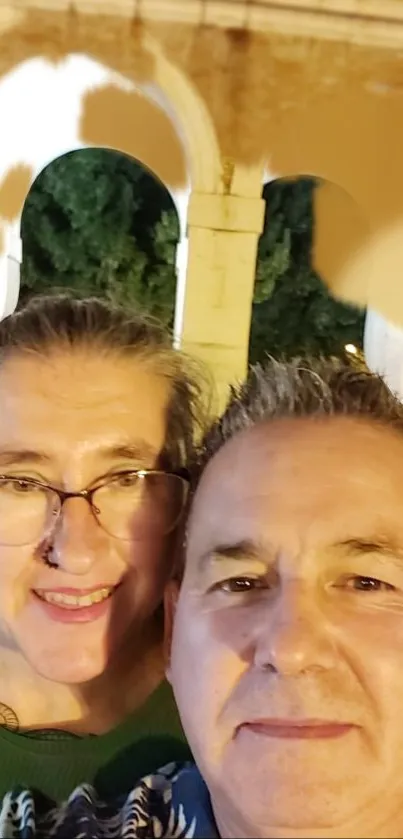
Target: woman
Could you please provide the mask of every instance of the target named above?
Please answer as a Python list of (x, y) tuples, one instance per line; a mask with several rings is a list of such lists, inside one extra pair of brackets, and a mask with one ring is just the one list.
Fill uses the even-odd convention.
[(170, 572), (175, 536), (187, 496), (187, 481), (183, 469), (190, 454), (196, 426), (201, 417), (201, 387), (187, 360), (171, 348), (169, 337), (160, 325), (106, 302), (58, 297), (38, 298), (0, 324), (0, 715), (0, 793), (19, 783), (30, 786), (59, 801), (79, 782), (91, 780), (103, 796), (125, 791), (133, 781), (133, 773), (141, 774), (169, 759), (188, 755), (170, 689), (164, 679), (160, 601)]

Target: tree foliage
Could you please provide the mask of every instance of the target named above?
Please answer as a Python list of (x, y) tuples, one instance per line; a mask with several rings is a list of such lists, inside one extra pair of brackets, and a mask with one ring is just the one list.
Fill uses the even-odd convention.
[(249, 356), (252, 363), (259, 361), (269, 354), (286, 358), (300, 353), (321, 354), (328, 356), (344, 354), (344, 347), (348, 342), (362, 348), (365, 315), (363, 311), (334, 299), (319, 276), (312, 268), (313, 199), (316, 182), (312, 179), (274, 181), (265, 187), (266, 214), (264, 228), (259, 244), (250, 341)]
[(169, 193), (154, 177), (132, 159), (119, 153), (102, 149), (85, 149), (70, 153), (52, 162), (38, 177), (27, 198), (22, 218), (23, 258), (21, 292), (21, 301), (32, 295), (55, 289), (72, 289), (82, 296), (94, 294), (125, 302), (134, 301), (168, 324), (172, 325), (175, 301), (176, 282), (175, 257), (179, 231), (178, 217)]
[[(145, 169), (127, 156), (104, 149), (86, 149), (70, 153), (52, 162), (38, 177), (27, 198), (22, 221), (23, 252), (21, 301), (31, 295), (57, 288), (70, 288), (83, 295), (96, 294), (124, 302), (134, 302), (172, 326), (175, 302), (176, 281), (175, 258), (179, 229), (177, 214), (168, 191)], [(335, 300), (312, 268), (311, 252), (312, 246), (314, 180), (300, 179), (295, 181), (275, 181), (265, 187), (266, 213), (264, 231), (259, 243), (250, 345), (250, 359), (253, 363), (268, 354), (287, 357), (300, 353), (339, 355), (347, 342), (362, 346), (364, 313)]]

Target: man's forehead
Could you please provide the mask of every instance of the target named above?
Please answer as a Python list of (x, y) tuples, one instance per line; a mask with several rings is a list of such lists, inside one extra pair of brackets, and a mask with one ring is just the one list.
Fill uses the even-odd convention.
[(311, 492), (315, 492), (315, 484), (320, 492), (323, 484), (340, 491), (344, 481), (352, 485), (371, 482), (374, 488), (383, 481), (400, 487), (403, 457), (403, 435), (392, 428), (360, 417), (338, 417), (288, 418), (262, 423), (238, 433), (214, 455), (205, 470), (196, 493), (193, 509), (193, 522), (201, 516), (214, 519), (217, 514), (217, 504), (221, 511), (236, 503), (260, 496), (260, 488), (266, 487), (279, 476), (289, 478), (289, 488), (297, 478), (307, 478)]
[(256, 463), (257, 457), (261, 463), (270, 457), (270, 453), (275, 423), (267, 423), (263, 426), (256, 426), (240, 431), (224, 444), (209, 462), (203, 474), (196, 492), (189, 521), (189, 530), (200, 522), (206, 527), (216, 521), (219, 509), (227, 506), (230, 510), (242, 494), (256, 486), (253, 482), (253, 476), (256, 470)]
[(202, 481), (224, 472), (228, 467), (246, 459), (256, 453), (260, 455), (270, 455), (282, 450), (283, 446), (287, 447), (297, 442), (299, 450), (304, 445), (311, 446), (314, 441), (326, 445), (328, 441), (333, 449), (337, 444), (340, 450), (349, 447), (350, 435), (354, 435), (364, 446), (372, 444), (375, 437), (382, 440), (384, 444), (391, 443), (403, 447), (403, 432), (395, 430), (393, 426), (375, 420), (369, 417), (344, 415), (316, 415), (309, 417), (286, 417), (263, 421), (236, 433), (233, 437), (223, 444), (219, 451), (213, 456), (207, 466)]
[(403, 504), (403, 436), (386, 427), (331, 418), (320, 423), (298, 421), (253, 429), (238, 435), (212, 459), (199, 486), (188, 525), (187, 553), (188, 567), (198, 573), (214, 557), (237, 556), (239, 547), (243, 558), (260, 556), (265, 562), (277, 556), (323, 558), (347, 553), (356, 556), (376, 551), (378, 555), (398, 551), (403, 554), (402, 508)]
[(203, 497), (212, 491), (225, 486), (229, 489), (233, 488), (235, 483), (242, 481), (250, 463), (252, 471), (256, 465), (256, 458), (269, 458), (277, 451), (283, 440), (287, 439), (291, 444), (293, 435), (299, 435), (304, 428), (310, 428), (314, 421), (309, 418), (281, 418), (262, 422), (238, 432), (230, 439), (223, 444), (217, 453), (213, 455), (205, 470), (195, 497)]

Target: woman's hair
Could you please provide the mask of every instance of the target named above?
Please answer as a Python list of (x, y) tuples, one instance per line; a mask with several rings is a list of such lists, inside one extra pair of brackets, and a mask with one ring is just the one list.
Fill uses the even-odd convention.
[(169, 468), (177, 468), (186, 464), (192, 456), (195, 439), (202, 432), (206, 422), (208, 406), (206, 400), (208, 393), (207, 378), (200, 364), (173, 348), (171, 335), (158, 321), (125, 305), (120, 305), (98, 298), (80, 299), (68, 294), (33, 297), (25, 306), (0, 323), (0, 363), (11, 355), (22, 353), (36, 354), (43, 357), (56, 350), (69, 351), (87, 349), (101, 355), (133, 356), (150, 363), (155, 371), (169, 381), (171, 388), (171, 395), (168, 409), (166, 442), (164, 454)]

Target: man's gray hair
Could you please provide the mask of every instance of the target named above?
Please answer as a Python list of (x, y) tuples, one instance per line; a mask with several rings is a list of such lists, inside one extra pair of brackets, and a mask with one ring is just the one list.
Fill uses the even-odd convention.
[(283, 363), (270, 357), (265, 364), (252, 367), (245, 382), (238, 387), (232, 388), (228, 404), (222, 416), (214, 422), (203, 439), (198, 464), (194, 474), (194, 484), (198, 481), (207, 464), (223, 445), (238, 433), (261, 423), (284, 418), (330, 416), (358, 416), (391, 425), (403, 432), (403, 406), (397, 397), (389, 389), (382, 378), (364, 367), (358, 368), (341, 359), (299, 358)]

